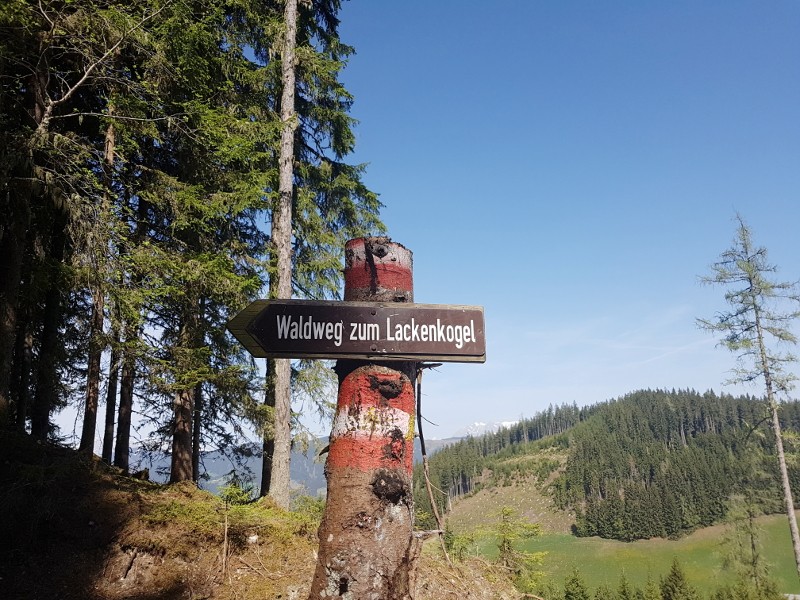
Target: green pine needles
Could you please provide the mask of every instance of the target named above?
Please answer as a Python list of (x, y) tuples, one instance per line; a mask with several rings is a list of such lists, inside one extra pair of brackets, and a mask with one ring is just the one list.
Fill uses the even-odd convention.
[(697, 319), (700, 327), (723, 336), (721, 344), (737, 355), (737, 366), (730, 381), (737, 384), (763, 381), (766, 400), (774, 435), (786, 511), (789, 522), (797, 569), (800, 576), (800, 539), (782, 440), (778, 401), (792, 389), (795, 376), (785, 368), (796, 361), (796, 357), (783, 349), (786, 345), (794, 345), (798, 341), (791, 328), (794, 322), (800, 315), (800, 293), (797, 282), (780, 282), (771, 278), (778, 268), (768, 262), (766, 248), (754, 245), (750, 231), (741, 216), (737, 215), (737, 232), (732, 245), (711, 268), (712, 274), (701, 279), (702, 283), (722, 285), (725, 289), (725, 298), (730, 307), (729, 311), (719, 313), (714, 320)]

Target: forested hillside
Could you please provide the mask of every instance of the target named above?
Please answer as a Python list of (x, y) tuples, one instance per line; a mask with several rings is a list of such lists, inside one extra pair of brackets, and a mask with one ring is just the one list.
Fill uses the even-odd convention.
[[(550, 409), (509, 429), (479, 438), (468, 438), (439, 452), (429, 460), (433, 485), (446, 493), (436, 495), (440, 510), (445, 511), (450, 500), (474, 491), (477, 487), (500, 484), (514, 477), (546, 485), (558, 508), (576, 512), (575, 534), (629, 540), (654, 537), (673, 537), (719, 521), (725, 515), (729, 498), (738, 494), (765, 513), (781, 511), (781, 492), (774, 450), (774, 438), (765, 423), (767, 406), (757, 398), (682, 391), (642, 390), (618, 399), (581, 409), (573, 405)], [(786, 403), (781, 406), (782, 426), (796, 432), (800, 426), (800, 404)], [(415, 489), (423, 518), (430, 509), (420, 469), (415, 474)], [(542, 449), (559, 449), (564, 464)], [(800, 486), (800, 471), (791, 469), (792, 483)]]

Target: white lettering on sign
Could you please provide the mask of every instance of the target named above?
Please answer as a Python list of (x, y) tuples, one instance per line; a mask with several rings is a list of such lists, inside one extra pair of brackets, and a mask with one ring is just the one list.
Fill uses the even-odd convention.
[(469, 324), (443, 324), (441, 319), (437, 318), (435, 323), (418, 322), (413, 316), (409, 322), (393, 322), (391, 317), (386, 318), (385, 339), (378, 323), (315, 320), (314, 315), (276, 315), (277, 340), (301, 340), (318, 341), (325, 340), (332, 341), (336, 347), (341, 346), (345, 335), (349, 341), (371, 341), (408, 342), (449, 343), (459, 350), (471, 342), (477, 342), (475, 331), (474, 321), (470, 319)]
[(412, 342), (416, 341), (429, 342), (444, 342), (453, 343), (459, 350), (466, 343), (477, 341), (474, 330), (474, 321), (470, 320), (470, 325), (443, 325), (438, 317), (435, 324), (417, 323), (415, 318), (412, 318), (410, 323), (392, 323), (391, 318), (386, 318), (387, 341), (397, 341)]
[(228, 323), (228, 329), (255, 357), (404, 361), (486, 362), (483, 307), (455, 305), (435, 305), (386, 302), (342, 302), (282, 299), (254, 301)]
[(352, 341), (376, 341), (380, 340), (380, 329), (378, 323), (350, 323), (351, 330), (349, 339)]
[(306, 320), (302, 315), (296, 321), (292, 315), (276, 315), (278, 339), (301, 340), (332, 340), (335, 346), (340, 346), (342, 342), (344, 325), (342, 321), (337, 322), (323, 321), (314, 321), (313, 316), (309, 316)]

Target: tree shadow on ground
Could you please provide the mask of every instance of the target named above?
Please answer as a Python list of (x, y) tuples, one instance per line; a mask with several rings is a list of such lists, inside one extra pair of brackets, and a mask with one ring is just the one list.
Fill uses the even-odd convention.
[[(187, 597), (187, 583), (178, 570), (161, 569), (155, 592), (152, 585), (139, 586), (134, 580), (124, 585), (136, 555), (132, 552), (129, 566), (125, 567), (126, 554), (120, 544), (121, 533), (131, 519), (140, 519), (143, 496), (156, 485), (122, 476), (120, 471), (106, 465), (93, 456), (82, 455), (73, 450), (52, 444), (39, 442), (22, 433), (2, 432), (0, 436), (0, 597), (6, 600), (33, 600), (58, 599), (105, 600), (125, 598), (129, 600), (167, 600)], [(115, 589), (111, 593), (109, 583), (114, 581)]]

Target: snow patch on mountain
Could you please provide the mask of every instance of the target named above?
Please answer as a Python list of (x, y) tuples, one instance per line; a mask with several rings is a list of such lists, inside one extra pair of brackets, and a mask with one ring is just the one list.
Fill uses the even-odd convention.
[(454, 432), (451, 437), (460, 438), (470, 436), (476, 437), (488, 433), (492, 433), (496, 432), (502, 428), (510, 427), (517, 424), (517, 420), (512, 421), (502, 421), (490, 423), (480, 422), (475, 422)]

